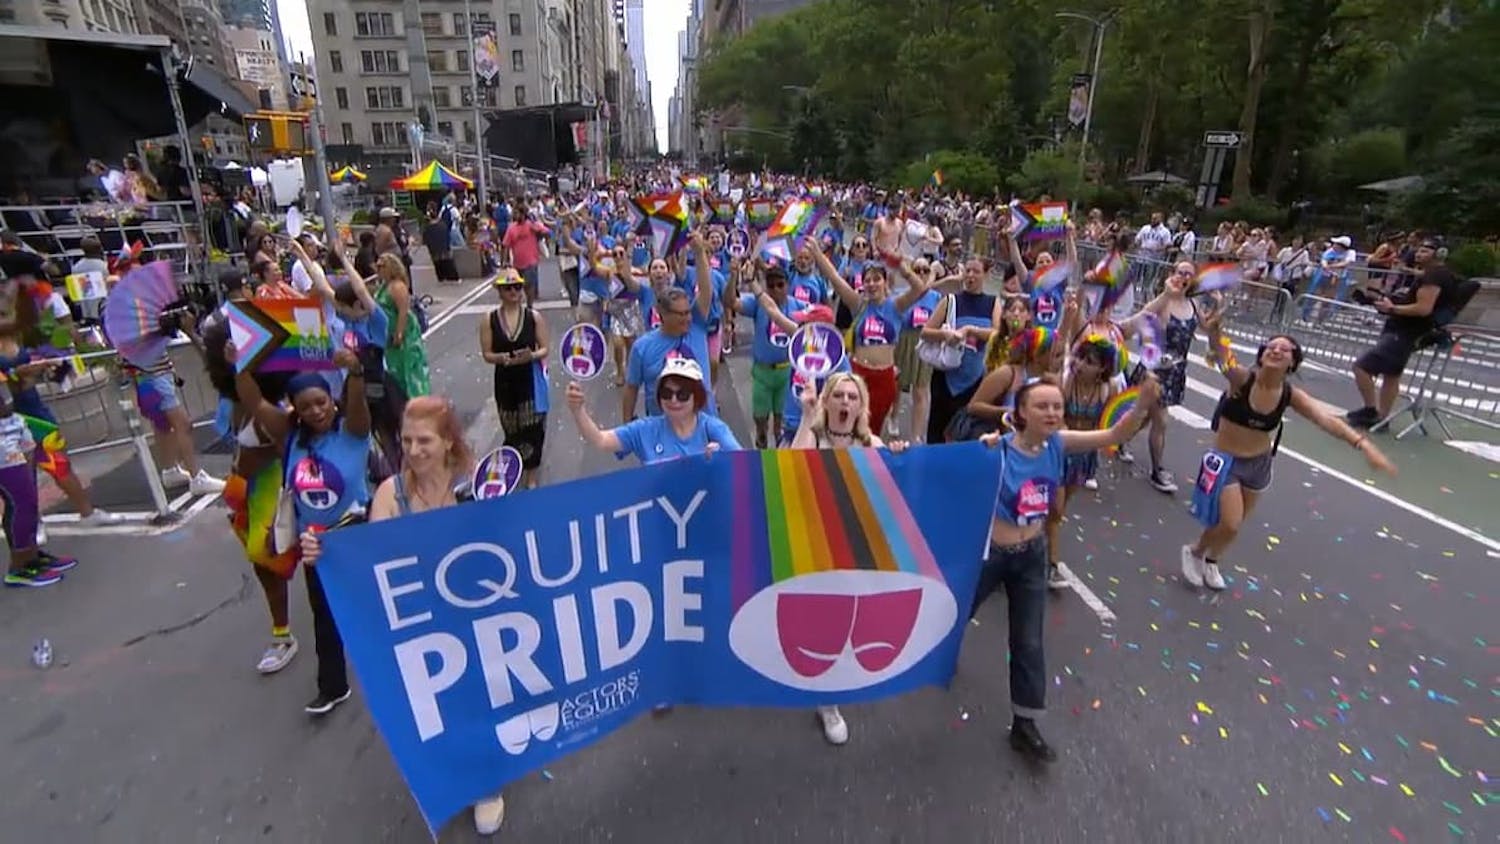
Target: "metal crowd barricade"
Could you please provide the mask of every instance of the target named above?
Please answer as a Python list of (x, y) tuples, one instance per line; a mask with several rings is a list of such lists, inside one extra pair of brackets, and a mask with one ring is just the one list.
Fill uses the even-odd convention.
[(1408, 366), (1408, 372), (1419, 372), (1415, 379), (1409, 382), (1397, 406), (1371, 430), (1392, 428), (1404, 413), (1412, 418), (1395, 436), (1399, 441), (1415, 430), (1428, 435), (1426, 423), (1429, 419), (1437, 423), (1447, 441), (1455, 437), (1444, 417), (1461, 420), (1493, 430), (1500, 430), (1500, 334), (1480, 326), (1451, 324), (1423, 338), (1419, 346), (1418, 366)]
[(1296, 336), (1306, 359), (1342, 371), (1348, 371), (1354, 360), (1378, 339), (1385, 317), (1372, 307), (1303, 293), (1296, 298), (1282, 326)]

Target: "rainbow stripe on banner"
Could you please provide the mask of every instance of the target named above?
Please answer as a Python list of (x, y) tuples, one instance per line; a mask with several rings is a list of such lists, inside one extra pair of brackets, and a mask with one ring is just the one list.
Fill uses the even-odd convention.
[(747, 516), (734, 522), (731, 596), (736, 610), (769, 585), (816, 572), (840, 570), (899, 571), (944, 581), (933, 554), (883, 459), (875, 449), (775, 450), (761, 452), (758, 473), (749, 462), (736, 466), (734, 511)]

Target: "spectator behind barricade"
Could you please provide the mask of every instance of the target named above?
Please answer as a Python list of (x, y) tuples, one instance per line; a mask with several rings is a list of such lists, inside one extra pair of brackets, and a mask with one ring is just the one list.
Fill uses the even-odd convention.
[(1404, 238), (1401, 233), (1388, 234), (1367, 258), (1365, 264), (1367, 269), (1361, 284), (1351, 293), (1351, 300), (1362, 305), (1371, 305), (1384, 296), (1392, 294), (1402, 283), (1397, 273), (1400, 252), (1399, 246)]
[[(1353, 372), (1364, 406), (1346, 413), (1345, 418), (1351, 425), (1368, 428), (1389, 415), (1400, 390), (1400, 377), (1417, 346), (1433, 329), (1451, 321), (1477, 288), (1477, 284), (1462, 282), (1467, 291), (1460, 291), (1461, 283), (1439, 254), (1440, 243), (1426, 238), (1417, 250), (1415, 257), (1418, 275), (1412, 284), (1374, 302), (1375, 309), (1388, 317), (1376, 344), (1354, 361)], [(1377, 398), (1375, 383), (1376, 376), (1382, 379)]]
[(378, 220), (375, 232), (375, 249), (377, 256), (389, 254), (396, 256), (406, 270), (409, 277), (411, 264), (407, 236), (401, 222), (400, 214), (392, 207), (383, 207), (378, 213)]
[(1169, 260), (1174, 263), (1183, 260), (1193, 261), (1196, 259), (1197, 237), (1193, 230), (1194, 220), (1190, 217), (1183, 217), (1179, 222), (1177, 232), (1173, 235), (1171, 247), (1169, 251)]
[[(1352, 278), (1351, 267), (1357, 256), (1352, 246), (1352, 239), (1344, 234), (1330, 239), (1328, 247), (1320, 257), (1307, 293), (1309, 297), (1323, 296), (1342, 302), (1347, 295)], [(1319, 305), (1316, 300), (1310, 299), (1304, 302), (1300, 318), (1304, 321), (1310, 321), (1313, 309)], [(1327, 296), (1329, 283), (1335, 284), (1331, 296)]]
[(353, 266), (357, 274), (364, 279), (368, 279), (375, 275), (378, 255), (376, 248), (376, 236), (374, 232), (365, 231), (359, 234), (357, 251), (353, 260)]
[(1221, 221), (1216, 228), (1216, 232), (1209, 249), (1209, 260), (1216, 262), (1226, 261), (1231, 259), (1234, 246), (1234, 241), (1231, 224), (1227, 221)]
[(1261, 281), (1267, 268), (1270, 245), (1263, 229), (1257, 228), (1250, 231), (1247, 238), (1240, 245), (1236, 251), (1236, 256), (1240, 262), (1244, 279), (1250, 281)]
[(1163, 223), (1163, 215), (1160, 211), (1151, 213), (1150, 222), (1139, 230), (1135, 237), (1134, 246), (1141, 256), (1157, 262), (1164, 261), (1168, 247), (1172, 245), (1173, 235)]

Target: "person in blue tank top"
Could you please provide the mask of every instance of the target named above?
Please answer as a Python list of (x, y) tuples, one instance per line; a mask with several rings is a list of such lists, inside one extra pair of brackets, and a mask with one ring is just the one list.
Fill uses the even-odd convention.
[[(707, 329), (713, 294), (711, 274), (698, 274), (692, 300), (681, 288), (669, 284), (657, 287), (657, 260), (652, 263), (650, 297), (659, 325), (637, 339), (631, 350), (627, 364), (626, 385), (622, 393), (622, 422), (634, 419), (642, 386), (653, 386), (669, 359), (683, 356), (703, 365), (709, 360)], [(698, 252), (700, 261), (706, 265), (706, 244), (700, 234), (693, 232), (689, 247)], [(653, 393), (648, 392), (643, 404), (647, 415), (659, 415), (662, 411)], [(708, 383), (707, 413), (716, 413), (713, 383)]]
[(1002, 587), (1008, 602), (1009, 685), (1013, 719), (1008, 740), (1015, 750), (1036, 761), (1052, 762), (1057, 756), (1040, 733), (1035, 720), (1044, 714), (1047, 680), (1043, 641), (1047, 597), (1048, 557), (1044, 526), (1064, 474), (1065, 458), (1068, 453), (1091, 451), (1122, 443), (1147, 420), (1146, 407), (1156, 400), (1158, 388), (1153, 379), (1142, 384), (1140, 400), (1133, 410), (1109, 429), (1084, 431), (1064, 429), (1065, 409), (1063, 391), (1055, 378), (1046, 375), (1022, 386), (1016, 395), (1010, 434), (990, 433), (979, 438), (985, 445), (1001, 449), (1000, 474), (988, 549), (971, 606), (971, 619), (988, 597)]
[(868, 264), (863, 271), (863, 293), (857, 291), (840, 276), (830, 259), (824, 254), (816, 241), (809, 239), (808, 246), (824, 279), (853, 314), (849, 354), (853, 371), (865, 381), (870, 395), (870, 421), (877, 434), (884, 432), (887, 418), (899, 395), (896, 367), (896, 346), (903, 319), (902, 315), (927, 292), (932, 278), (912, 274), (910, 262), (904, 262), (897, 268), (909, 286), (899, 294), (893, 294), (884, 265)]
[[(921, 338), (932, 342), (962, 345), (963, 351), (959, 366), (949, 371), (934, 371), (931, 384), (931, 396), (926, 443), (944, 442), (945, 431), (954, 414), (968, 403), (985, 374), (984, 351), (991, 335), (1001, 323), (1002, 302), (995, 296), (984, 292), (983, 284), (990, 267), (988, 259), (970, 258), (964, 264), (960, 290), (950, 298), (941, 300), (922, 329)], [(948, 325), (950, 308), (953, 308), (952, 325)]]
[[(266, 401), (251, 371), (237, 374), (235, 384), (241, 406), (249, 411), (262, 432), (283, 449), (283, 487), (292, 497), (297, 534), (315, 533), (361, 520), (371, 496), (367, 477), (372, 417), (366, 400), (363, 367), (353, 351), (343, 347), (334, 353), (334, 363), (346, 372), (342, 400), (336, 400), (322, 374), (302, 371), (287, 382), (286, 393), (292, 404), (289, 410)], [(308, 715), (324, 716), (350, 697), (342, 643), (315, 568), (307, 568), (305, 578), (313, 618), (317, 663), (317, 696), (304, 707)]]

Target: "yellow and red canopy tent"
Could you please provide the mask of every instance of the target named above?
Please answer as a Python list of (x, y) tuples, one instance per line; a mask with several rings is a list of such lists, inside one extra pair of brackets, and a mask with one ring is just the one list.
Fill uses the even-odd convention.
[(362, 182), (367, 179), (367, 175), (351, 165), (347, 165), (342, 168), (331, 173), (329, 178), (332, 182), (337, 183), (350, 184), (358, 182)]
[(428, 191), (458, 188), (473, 189), (474, 182), (461, 176), (434, 160), (417, 172), (392, 182), (392, 189), (408, 191)]

